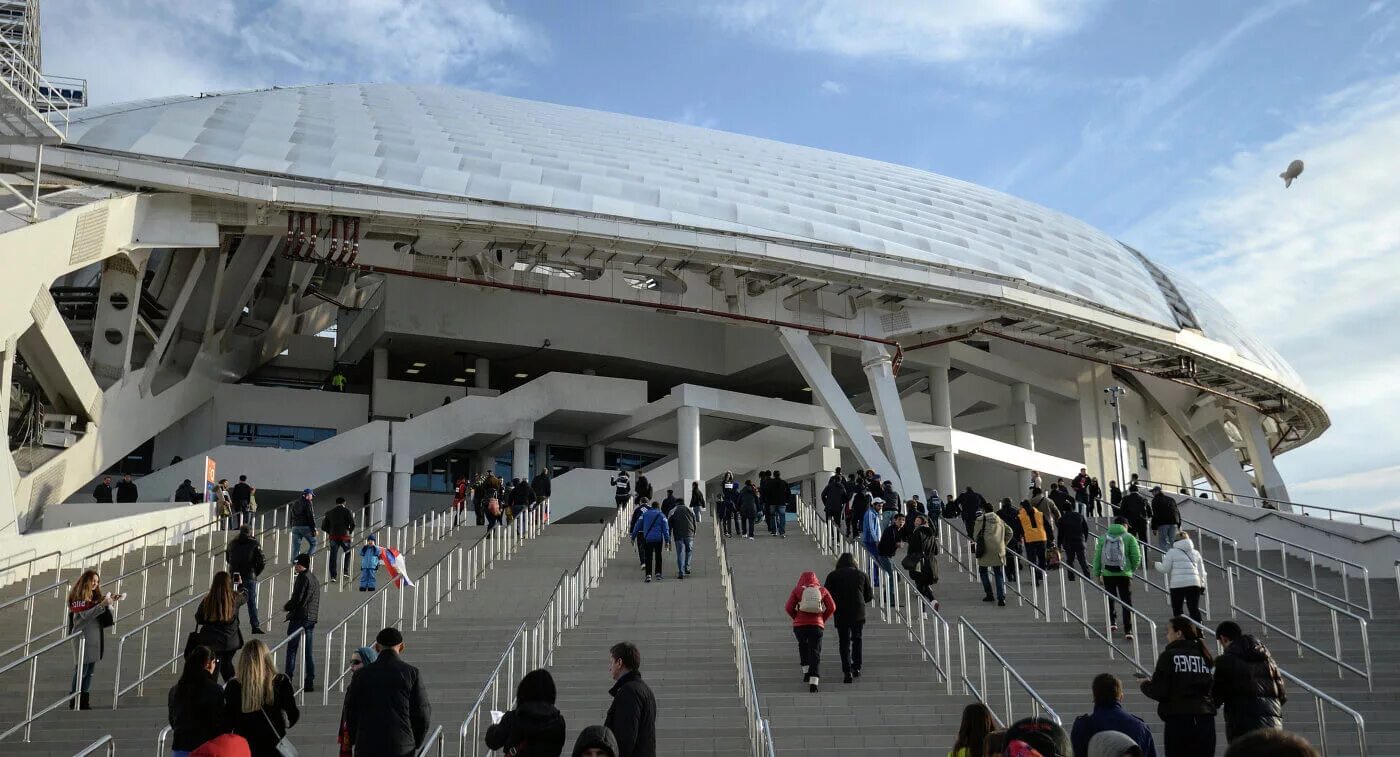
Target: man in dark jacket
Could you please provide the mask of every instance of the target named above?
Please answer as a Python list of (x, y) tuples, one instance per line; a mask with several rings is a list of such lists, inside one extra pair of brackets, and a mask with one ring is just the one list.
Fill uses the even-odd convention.
[(829, 523), (839, 523), (847, 501), (846, 487), (838, 475), (829, 479), (821, 494), (821, 499), (825, 516)]
[(138, 501), (139, 497), (138, 489), (130, 474), (125, 474), (120, 482), (116, 485), (116, 501), (119, 503), (134, 503)]
[(380, 631), (375, 640), (376, 660), (355, 673), (344, 703), (345, 722), (350, 742), (357, 757), (410, 757), (418, 752), (426, 738), (431, 719), (431, 708), (424, 683), (418, 669), (402, 660), (404, 644), (401, 632), (392, 626)]
[[(1073, 567), (1077, 558), (1080, 571), (1087, 577), (1092, 578), (1086, 559), (1086, 543), (1089, 533), (1087, 517), (1072, 509), (1062, 512), (1056, 531), (1058, 544), (1063, 553), (1063, 564)], [(1066, 575), (1069, 581), (1077, 580), (1072, 572)]]
[(308, 546), (305, 553), (309, 555), (315, 552), (316, 545), (317, 525), (316, 516), (313, 504), (314, 496), (312, 489), (308, 488), (303, 490), (302, 495), (292, 503), (288, 517), (288, 521), (292, 534), (292, 543), (291, 554), (293, 558), (303, 553), (298, 549), (304, 540)]
[(1079, 716), (1074, 721), (1071, 733), (1071, 739), (1075, 756), (1087, 755), (1089, 742), (1096, 734), (1106, 731), (1115, 731), (1125, 734), (1135, 742), (1141, 750), (1143, 757), (1157, 757), (1152, 732), (1142, 719), (1127, 712), (1122, 706), (1123, 690), (1120, 682), (1114, 675), (1103, 673), (1094, 677), (1092, 684), (1094, 707), (1092, 713)]
[(290, 636), (300, 630), (302, 634), (288, 642), (284, 672), (293, 682), (297, 681), (295, 673), (299, 648), (304, 636), (305, 646), (305, 687), (308, 692), (314, 692), (315, 667), (314, 662), (314, 629), (319, 615), (320, 587), (319, 582), (310, 570), (311, 560), (307, 553), (296, 557), (295, 568), (296, 576), (291, 596), (284, 605), (288, 620), (287, 634)]
[(230, 496), (231, 508), (237, 523), (241, 521), (249, 514), (254, 488), (248, 484), (246, 475), (240, 475), (237, 484), (230, 489)]
[(863, 648), (863, 628), (865, 621), (865, 606), (873, 600), (873, 589), (869, 577), (860, 570), (853, 555), (844, 552), (838, 559), (836, 568), (826, 578), (824, 585), (836, 604), (836, 610), (833, 617), (838, 633), (839, 649), (845, 683), (851, 683), (853, 677), (859, 677), (862, 664)]
[[(509, 505), (514, 517), (518, 519), (521, 515), (536, 502), (536, 494), (528, 482), (520, 479), (513, 479), (514, 484), (508, 495)], [(516, 526), (523, 527), (523, 521)]]
[(655, 698), (650, 688), (642, 679), (640, 671), (640, 651), (631, 642), (621, 642), (610, 648), (611, 660), (610, 674), (615, 683), (609, 691), (613, 699), (603, 723), (615, 735), (619, 748), (618, 757), (656, 757), (656, 723), (657, 711)]
[(771, 476), (772, 497), (774, 505), (773, 512), (774, 524), (780, 538), (786, 538), (786, 531), (787, 515), (792, 496), (790, 484), (781, 477), (780, 471), (774, 470)]
[(226, 561), (230, 573), (241, 582), (242, 589), (246, 593), (250, 628), (255, 635), (265, 633), (260, 624), (257, 604), (258, 592), (258, 578), (266, 567), (265, 558), (259, 542), (254, 536), (251, 524), (240, 525), (238, 536), (229, 545), (226, 551)]
[(1277, 666), (1266, 647), (1252, 636), (1243, 634), (1239, 624), (1226, 620), (1217, 627), (1216, 637), (1225, 650), (1215, 660), (1213, 696), (1215, 702), (1224, 706), (1227, 742), (1256, 729), (1283, 727), (1283, 708), (1287, 700), (1285, 684)]
[(1163, 553), (1170, 550), (1175, 541), (1177, 532), (1181, 525), (1181, 517), (1177, 501), (1174, 497), (1165, 493), (1160, 486), (1154, 486), (1151, 491), (1153, 495), (1151, 502), (1151, 518), (1150, 525), (1157, 538), (1156, 544)]
[(112, 481), (110, 476), (104, 476), (93, 492), (94, 500), (99, 503), (113, 503), (113, 496)]
[(697, 527), (697, 517), (694, 510), (683, 505), (677, 505), (671, 509), (668, 520), (675, 549), (679, 579), (683, 579), (692, 572), (690, 567), (694, 546), (694, 537)]
[(1146, 499), (1139, 493), (1137, 485), (1132, 485), (1121, 503), (1120, 510), (1121, 515), (1126, 518), (1129, 531), (1141, 542), (1147, 540), (1147, 530), (1151, 509)]
[(971, 536), (973, 525), (977, 518), (982, 512), (982, 505), (986, 500), (969, 485), (963, 493), (959, 494), (955, 499), (959, 510), (959, 514), (965, 525), (965, 533)]
[(545, 522), (547, 522), (549, 509), (550, 499), (552, 492), (552, 483), (551, 478), (547, 469), (542, 469), (531, 482), (531, 488), (537, 498), (537, 502), (543, 510), (545, 517)]
[(182, 503), (196, 504), (200, 502), (201, 498), (199, 494), (193, 485), (192, 480), (187, 478), (183, 480), (181, 484), (174, 493), (174, 501)]
[(676, 497), (673, 489), (667, 489), (666, 496), (662, 501), (661, 508), (663, 514), (669, 518), (674, 508), (683, 503), (682, 500)]
[[(329, 556), (329, 568), (330, 580), (338, 581), (342, 575), (348, 579), (349, 573), (350, 556), (352, 549), (352, 535), (356, 527), (354, 515), (346, 505), (345, 497), (336, 498), (335, 506), (328, 511), (321, 521), (321, 530), (326, 533)], [(343, 559), (338, 559), (338, 553), (343, 553)]]
[(872, 505), (874, 500), (873, 496), (865, 488), (858, 488), (851, 498), (850, 512), (847, 521), (848, 536), (853, 539), (860, 539), (866, 513)]

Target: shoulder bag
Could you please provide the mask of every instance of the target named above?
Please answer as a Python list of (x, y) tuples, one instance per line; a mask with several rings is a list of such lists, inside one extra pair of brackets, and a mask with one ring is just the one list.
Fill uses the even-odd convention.
[(294, 745), (287, 739), (285, 735), (279, 735), (265, 708), (264, 707), (261, 711), (273, 734), (279, 738), (274, 747), (280, 757), (297, 757), (298, 753)]
[(974, 551), (975, 557), (979, 559), (983, 557), (986, 552), (985, 537), (985, 533), (987, 525), (987, 520), (983, 516), (983, 525), (974, 543)]

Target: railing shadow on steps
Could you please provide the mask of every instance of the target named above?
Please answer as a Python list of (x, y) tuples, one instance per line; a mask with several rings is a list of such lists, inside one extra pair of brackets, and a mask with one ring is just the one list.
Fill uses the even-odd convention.
[[(67, 646), (76, 639), (76, 656), (72, 659), (83, 660), (86, 649), (86, 640), (81, 631), (66, 635), (31, 653), (0, 668), (0, 678), (10, 671), (19, 669), (27, 663), (29, 665), (25, 714), (23, 720), (0, 733), (0, 741), (22, 729), (24, 733), (22, 741), (29, 742), (33, 722), (44, 715), (63, 706), (64, 703), (71, 703), (76, 701), (78, 694), (71, 692), (46, 705), (36, 712), (34, 703), (38, 681), (38, 667), (40, 658), (46, 653)], [(77, 683), (79, 672), (79, 666), (73, 666), (70, 680)]]
[(115, 757), (116, 753), (116, 745), (114, 737), (108, 733), (73, 755), (73, 757), (86, 757), (97, 754), (99, 750), (107, 757)]
[(618, 509), (597, 541), (590, 541), (575, 569), (562, 574), (538, 618), (533, 622), (522, 622), (506, 647), (498, 663), (488, 676), (480, 694), (458, 728), (458, 757), (486, 755), (483, 740), (490, 711), (508, 705), (510, 693), (520, 673), (552, 664), (554, 651), (561, 643), (563, 632), (578, 625), (584, 602), (591, 590), (597, 587), (609, 560), (616, 556), (621, 539), (623, 509)]
[(761, 699), (757, 690), (746, 628), (733, 591), (734, 579), (728, 560), (725, 542), (719, 522), (711, 522), (725, 602), (727, 619), (735, 652), (736, 672), (740, 694), (746, 713), (746, 724), (751, 754), (755, 757), (772, 757), (774, 751), (769, 720), (762, 716)]
[[(1030, 717), (1046, 716), (1058, 724), (1063, 724), (1060, 716), (971, 623), (963, 616), (958, 617), (958, 635), (960, 655), (961, 680), (965, 690), (987, 706), (999, 728), (1005, 728), (1017, 720), (1013, 703), (1013, 683), (1019, 686), (1030, 702)], [(987, 681), (987, 656), (989, 652), (1001, 669), (1004, 717), (998, 714), (992, 700)], [(972, 681), (966, 655), (968, 646), (965, 632), (970, 632), (977, 647), (977, 668), (979, 675), (977, 684)]]

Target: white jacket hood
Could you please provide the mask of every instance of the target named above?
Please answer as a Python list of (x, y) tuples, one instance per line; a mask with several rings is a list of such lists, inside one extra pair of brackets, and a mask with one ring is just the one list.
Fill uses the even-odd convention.
[(1198, 586), (1204, 589), (1207, 585), (1206, 569), (1203, 558), (1189, 538), (1181, 537), (1174, 542), (1171, 549), (1166, 552), (1161, 562), (1157, 563), (1156, 569), (1166, 574), (1168, 588), (1172, 589)]

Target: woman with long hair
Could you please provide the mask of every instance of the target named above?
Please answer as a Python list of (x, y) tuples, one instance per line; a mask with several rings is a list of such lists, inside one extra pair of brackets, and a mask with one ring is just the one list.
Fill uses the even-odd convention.
[(82, 658), (77, 660), (70, 692), (69, 708), (73, 709), (75, 705), (72, 695), (77, 694), (77, 708), (83, 710), (90, 710), (90, 686), (96, 663), (102, 658), (104, 651), (104, 628), (111, 625), (112, 616), (109, 611), (113, 604), (124, 596), (103, 592), (100, 586), (99, 573), (95, 570), (90, 569), (83, 572), (68, 591), (66, 599), (68, 608), (67, 627), (69, 633), (74, 634), (73, 645), (76, 656), (81, 640)]
[(225, 708), (232, 731), (248, 742), (252, 757), (279, 757), (278, 744), (298, 721), (300, 715), (291, 681), (287, 676), (278, 672), (267, 646), (255, 638), (245, 644), (238, 656), (236, 666), (236, 677), (225, 686)]
[(184, 668), (179, 679), (168, 694), (168, 722), (172, 729), (172, 757), (187, 757), (194, 750), (211, 739), (228, 731), (228, 723), (223, 700), (223, 689), (214, 678), (219, 658), (207, 647), (199, 644), (186, 655)]
[(229, 572), (221, 571), (215, 574), (208, 592), (196, 610), (195, 618), (198, 641), (214, 652), (218, 660), (219, 672), (226, 685), (234, 676), (234, 656), (242, 646), (243, 639), (239, 623), (238, 609), (246, 602), (246, 595), (235, 590)]
[(1141, 681), (1141, 691), (1148, 697), (1158, 702), (1158, 713), (1164, 724), (1165, 757), (1182, 757), (1209, 756), (1215, 754), (1216, 738), (1215, 718), (1216, 706), (1211, 694), (1214, 681), (1213, 657), (1198, 626), (1185, 617), (1179, 615), (1171, 618), (1167, 625), (1167, 645), (1159, 656), (1152, 676)]
[(550, 673), (542, 668), (528, 672), (517, 685), (515, 708), (505, 713), (499, 722), (488, 727), (483, 739), (488, 749), (501, 750), (517, 757), (558, 757), (562, 752), (565, 742), (565, 720), (556, 707), (556, 685)]
[(979, 701), (966, 706), (963, 711), (957, 736), (949, 757), (982, 757), (987, 736), (996, 729), (996, 723), (989, 709)]

